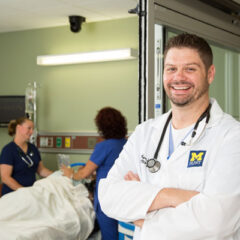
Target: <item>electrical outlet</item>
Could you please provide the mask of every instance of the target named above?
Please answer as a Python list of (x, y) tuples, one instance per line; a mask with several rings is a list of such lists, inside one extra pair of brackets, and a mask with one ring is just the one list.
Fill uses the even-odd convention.
[(47, 147), (48, 145), (48, 138), (46, 137), (40, 137), (40, 147)]

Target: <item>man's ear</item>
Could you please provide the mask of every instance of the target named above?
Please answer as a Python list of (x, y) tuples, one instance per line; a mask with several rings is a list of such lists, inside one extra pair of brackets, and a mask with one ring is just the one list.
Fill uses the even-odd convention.
[(209, 85), (210, 84), (213, 82), (215, 75), (215, 67), (213, 64), (209, 67), (207, 75)]

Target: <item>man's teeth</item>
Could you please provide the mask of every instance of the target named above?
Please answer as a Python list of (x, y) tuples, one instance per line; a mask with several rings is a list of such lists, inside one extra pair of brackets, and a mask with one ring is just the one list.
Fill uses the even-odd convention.
[(184, 86), (186, 87), (182, 86), (183, 87), (179, 86), (173, 86), (174, 89), (179, 90), (185, 90), (189, 88), (190, 87)]

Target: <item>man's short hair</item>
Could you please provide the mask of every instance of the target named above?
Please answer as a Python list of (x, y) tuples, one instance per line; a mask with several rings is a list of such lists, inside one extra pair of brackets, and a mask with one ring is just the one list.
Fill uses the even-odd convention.
[(210, 69), (209, 68), (213, 63), (213, 56), (211, 48), (207, 42), (202, 38), (193, 34), (183, 33), (181, 34), (176, 36), (169, 39), (165, 48), (164, 53), (164, 59), (165, 59), (168, 52), (171, 48), (182, 48), (184, 47), (194, 49), (199, 53), (199, 55), (205, 66), (206, 70)]

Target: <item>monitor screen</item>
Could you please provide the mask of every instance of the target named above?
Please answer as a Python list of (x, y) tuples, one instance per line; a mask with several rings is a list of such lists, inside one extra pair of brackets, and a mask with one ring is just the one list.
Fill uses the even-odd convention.
[(20, 117), (24, 117), (25, 115), (25, 96), (0, 96), (0, 126), (4, 127), (8, 125), (8, 124), (11, 120), (16, 119)]

